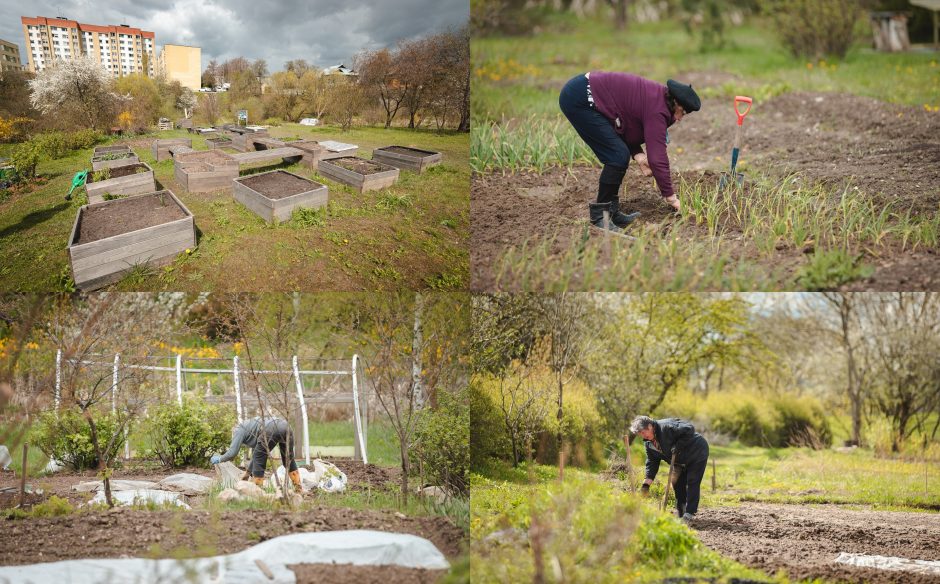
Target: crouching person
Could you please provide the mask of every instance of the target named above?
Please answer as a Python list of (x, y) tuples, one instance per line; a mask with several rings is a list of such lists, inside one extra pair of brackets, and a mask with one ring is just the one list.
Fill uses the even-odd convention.
[(231, 460), (236, 456), (243, 445), (252, 449), (251, 461), (246, 474), (251, 476), (253, 481), (259, 486), (263, 484), (266, 465), (269, 454), (276, 445), (279, 449), (281, 459), (289, 471), (289, 476), (297, 493), (302, 490), (299, 470), (294, 459), (294, 440), (287, 421), (281, 418), (265, 418), (257, 417), (240, 422), (234, 429), (232, 442), (228, 450), (223, 455), (213, 455), (210, 459), (212, 465)]
[(698, 510), (701, 483), (706, 469), (709, 452), (709, 446), (704, 437), (695, 432), (694, 426), (689, 422), (674, 418), (654, 420), (647, 416), (637, 416), (631, 424), (631, 432), (643, 438), (646, 452), (645, 480), (641, 488), (643, 494), (648, 496), (650, 487), (658, 472), (660, 463), (664, 461), (669, 465), (675, 453), (676, 458), (675, 479), (674, 487), (678, 516), (688, 524), (692, 523)]

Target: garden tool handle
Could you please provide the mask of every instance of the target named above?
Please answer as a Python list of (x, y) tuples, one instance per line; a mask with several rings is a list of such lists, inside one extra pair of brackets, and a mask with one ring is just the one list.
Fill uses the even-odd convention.
[[(744, 96), (735, 96), (734, 101), (734, 106), (735, 112), (738, 117), (737, 124), (739, 126), (743, 125), (744, 118), (749, 112), (752, 106), (752, 98)], [(739, 103), (744, 103), (748, 104), (744, 112), (739, 111)]]

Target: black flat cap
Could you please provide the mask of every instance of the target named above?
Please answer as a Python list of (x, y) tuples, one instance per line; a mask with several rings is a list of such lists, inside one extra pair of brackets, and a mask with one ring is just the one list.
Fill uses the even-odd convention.
[(699, 111), (701, 107), (701, 100), (697, 94), (690, 85), (683, 84), (674, 80), (670, 79), (667, 82), (667, 87), (676, 100), (683, 108), (687, 112)]

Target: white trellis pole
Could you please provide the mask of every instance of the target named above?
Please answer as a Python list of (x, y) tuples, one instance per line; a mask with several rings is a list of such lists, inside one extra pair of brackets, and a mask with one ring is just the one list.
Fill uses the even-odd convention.
[(368, 465), (367, 457), (367, 453), (363, 436), (363, 428), (360, 413), (358, 390), (357, 365), (358, 359), (358, 355), (354, 354), (352, 360), (352, 383), (354, 410), (357, 437), (359, 444), (363, 462)]
[(55, 371), (56, 369), (54, 400), (56, 414), (57, 416), (60, 403), (61, 379), (61, 360), (62, 354), (61, 349), (58, 349), (56, 356), (56, 364)]
[[(303, 386), (299, 371), (297, 355), (295, 355), (292, 362), (297, 392), (300, 404), (303, 429), (303, 448), (306, 466), (310, 464), (309, 439), (309, 433), (308, 418), (305, 401), (303, 393)], [(286, 461), (284, 466), (287, 466)]]
[(176, 383), (178, 399), (178, 404), (182, 406), (182, 354), (177, 354), (176, 365)]
[(238, 423), (243, 422), (243, 414), (241, 398), (240, 382), (239, 361), (238, 356), (235, 356), (233, 360), (234, 389), (235, 393), (237, 414)]
[(116, 413), (116, 396), (118, 388), (118, 371), (119, 367), (120, 357), (119, 353), (116, 353), (114, 358), (113, 369), (112, 387), (111, 396), (112, 414), (115, 415)]

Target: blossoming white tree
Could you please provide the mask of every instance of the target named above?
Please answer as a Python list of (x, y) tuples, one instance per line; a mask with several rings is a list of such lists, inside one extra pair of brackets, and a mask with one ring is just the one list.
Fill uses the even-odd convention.
[(111, 80), (104, 68), (92, 58), (85, 56), (65, 61), (57, 61), (55, 65), (40, 72), (37, 77), (29, 82), (31, 105), (46, 115), (55, 115), (58, 120), (75, 122), (90, 128), (102, 128), (109, 124), (113, 116), (116, 104), (121, 98), (111, 91)]

